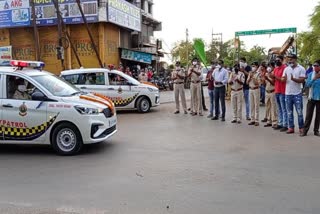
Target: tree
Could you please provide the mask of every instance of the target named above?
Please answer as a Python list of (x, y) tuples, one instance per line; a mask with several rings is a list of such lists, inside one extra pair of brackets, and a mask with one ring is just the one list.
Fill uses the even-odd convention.
[(173, 49), (172, 51), (172, 55), (173, 61), (180, 61), (182, 66), (184, 66), (188, 65), (190, 60), (195, 56), (195, 52), (193, 47), (193, 43), (184, 41), (180, 41), (175, 44)]

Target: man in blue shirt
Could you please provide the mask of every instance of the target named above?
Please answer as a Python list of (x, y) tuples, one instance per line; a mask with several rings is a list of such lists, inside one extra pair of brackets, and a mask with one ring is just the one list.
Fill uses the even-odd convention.
[(226, 85), (228, 81), (228, 72), (224, 67), (224, 62), (223, 60), (219, 60), (217, 66), (216, 64), (215, 69), (212, 75), (214, 82), (215, 94), (214, 92), (215, 102), (215, 113), (216, 115), (210, 120), (219, 120), (220, 104), (221, 102), (222, 113), (222, 117), (221, 121), (225, 122), (225, 114), (226, 110), (225, 101), (226, 89)]
[(314, 127), (314, 135), (319, 136), (320, 136), (319, 132), (320, 114), (320, 60), (317, 60), (313, 65), (313, 72), (309, 73), (307, 78), (306, 85), (310, 90), (309, 93), (309, 99), (307, 105), (306, 116), (304, 130), (303, 134), (300, 136), (306, 136), (310, 127), (313, 117), (314, 110), (316, 107), (316, 115)]

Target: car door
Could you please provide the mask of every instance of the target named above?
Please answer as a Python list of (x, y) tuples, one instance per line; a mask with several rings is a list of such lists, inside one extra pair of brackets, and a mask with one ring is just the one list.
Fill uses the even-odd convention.
[(132, 89), (132, 85), (128, 79), (127, 79), (126, 75), (120, 72), (110, 71), (108, 71), (107, 90), (108, 97), (110, 97), (114, 103), (116, 107), (121, 108), (132, 108), (134, 107), (134, 103), (133, 101), (135, 100), (139, 93), (133, 90)]
[(0, 74), (0, 141), (4, 140), (3, 139), (3, 134), (2, 125), (3, 127), (2, 123), (3, 119), (2, 120), (3, 115), (2, 102), (3, 98), (4, 86), (3, 76), (4, 75)]
[[(45, 138), (46, 129), (47, 123), (47, 108), (46, 103), (39, 101), (33, 101), (29, 95), (28, 97), (28, 91), (38, 90), (31, 81), (30, 81), (24, 77), (20, 76), (20, 74), (8, 74), (3, 77), (5, 86), (3, 91), (4, 91), (3, 97), (1, 105), (3, 111), (2, 118), (2, 124), (4, 128), (3, 138), (5, 142), (12, 143), (20, 143), (24, 142), (33, 143), (43, 143)], [(19, 86), (24, 84), (25, 86), (24, 93), (21, 92)]]

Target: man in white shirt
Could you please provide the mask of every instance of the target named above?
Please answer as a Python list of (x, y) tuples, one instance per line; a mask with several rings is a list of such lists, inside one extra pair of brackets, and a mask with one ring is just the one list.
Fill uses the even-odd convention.
[(288, 117), (288, 129), (287, 134), (291, 134), (294, 133), (294, 123), (293, 106), (295, 107), (298, 117), (298, 122), (300, 135), (302, 135), (304, 126), (303, 109), (302, 85), (305, 80), (306, 75), (306, 71), (302, 66), (297, 63), (297, 55), (291, 55), (287, 57), (288, 59), (288, 67), (284, 70), (282, 79), (286, 82), (286, 88), (285, 95), (286, 105)]
[(222, 112), (222, 117), (221, 121), (225, 122), (225, 115), (226, 109), (225, 105), (226, 85), (228, 81), (228, 72), (224, 67), (224, 62), (223, 60), (219, 60), (213, 73), (212, 76), (214, 80), (215, 96), (215, 117), (212, 118), (212, 120), (217, 120), (219, 119), (219, 115), (218, 114), (220, 111), (219, 107), (220, 107), (219, 102), (220, 100), (222, 109), (221, 114)]

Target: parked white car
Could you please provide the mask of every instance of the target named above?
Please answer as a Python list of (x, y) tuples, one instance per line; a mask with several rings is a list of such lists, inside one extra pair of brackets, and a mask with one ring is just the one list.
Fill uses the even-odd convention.
[(79, 69), (69, 70), (61, 72), (61, 77), (70, 83), (74, 85), (84, 92), (94, 92), (102, 94), (106, 96), (112, 100), (115, 105), (116, 109), (137, 109), (139, 112), (144, 113), (149, 112), (151, 107), (155, 107), (160, 105), (160, 98), (159, 89), (155, 86), (149, 83), (141, 83), (133, 78), (119, 71), (99, 68), (91, 68), (89, 69)]
[(40, 62), (20, 61), (11, 61), (12, 67), (0, 67), (0, 143), (9, 144), (51, 144), (54, 149), (60, 154), (65, 155), (72, 155), (78, 153), (84, 144), (90, 144), (104, 141), (116, 133), (117, 118), (114, 106), (111, 100), (101, 95), (96, 95), (82, 92), (72, 85), (51, 73), (42, 70), (44, 63)]

